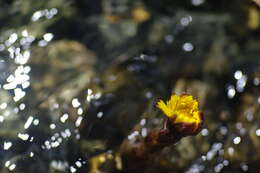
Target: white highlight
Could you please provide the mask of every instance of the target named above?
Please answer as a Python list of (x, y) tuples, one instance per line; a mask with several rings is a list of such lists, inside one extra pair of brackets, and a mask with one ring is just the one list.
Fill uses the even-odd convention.
[(18, 133), (18, 137), (23, 140), (25, 141), (28, 140), (29, 136), (30, 135), (26, 134)]
[(97, 115), (98, 118), (101, 118), (103, 116), (103, 112), (98, 112)]
[(242, 71), (239, 70), (234, 73), (234, 78), (238, 80), (242, 77), (243, 74)]
[(79, 114), (77, 115), (82, 115), (83, 113), (83, 109), (82, 108), (78, 108), (77, 113)]
[(5, 103), (0, 104), (0, 109), (6, 109), (7, 107), (7, 103), (3, 102)]
[(81, 105), (78, 99), (76, 98), (75, 97), (72, 101), (72, 106), (75, 108), (79, 107)]
[(203, 128), (201, 132), (202, 136), (207, 136), (209, 132), (208, 129), (204, 128), (204, 130)]
[(33, 123), (35, 126), (39, 125), (39, 119), (35, 119), (33, 122)]
[(82, 163), (80, 161), (76, 161), (75, 164), (76, 166), (80, 168), (81, 166), (82, 168)]
[(204, 3), (206, 1), (204, 0), (191, 0), (191, 1), (194, 6), (198, 6)]
[(11, 171), (15, 169), (16, 168), (16, 164), (11, 164), (13, 165), (10, 165), (8, 169)]
[(56, 128), (56, 126), (53, 122), (51, 125), (50, 123), (50, 127), (49, 125), (50, 129), (52, 129), (52, 130)]
[(23, 38), (24, 37), (28, 37), (29, 35), (28, 31), (27, 30), (23, 30), (22, 33)]
[(43, 15), (42, 11), (36, 11), (32, 16), (32, 21), (36, 21), (40, 19)]
[(235, 137), (233, 140), (234, 145), (235, 144), (239, 144), (241, 142), (241, 138), (239, 137)]
[(4, 121), (4, 117), (0, 115), (0, 122), (3, 122)]
[(18, 38), (18, 35), (16, 33), (12, 33), (14, 34), (11, 34), (8, 40), (9, 42), (9, 44), (11, 44), (15, 43)]
[(233, 85), (232, 85), (228, 86), (227, 90), (228, 88), (227, 94), (228, 98), (232, 99), (235, 95), (236, 93), (235, 89)]
[(25, 96), (25, 92), (23, 91), (21, 90), (23, 89), (17, 88), (15, 89), (14, 90), (15, 97), (14, 95), (13, 100), (16, 102), (23, 98)]
[(183, 47), (183, 50), (187, 52), (191, 52), (194, 48), (193, 44), (189, 43), (184, 43), (182, 49)]
[(62, 123), (66, 123), (64, 122), (68, 119), (69, 115), (67, 113), (63, 114), (60, 118), (60, 120)]
[(76, 168), (75, 168), (72, 166), (70, 166), (70, 169), (71, 173), (75, 173), (77, 171)]
[(33, 121), (33, 117), (31, 115), (27, 120), (25, 124), (24, 123), (24, 128), (27, 129), (29, 128)]
[(26, 104), (22, 103), (19, 105), (19, 109), (22, 110), (24, 110), (26, 106), (24, 105)]
[(260, 129), (257, 129), (256, 131), (256, 135), (259, 136), (260, 136)]
[(4, 150), (6, 150), (11, 149), (9, 148), (13, 145), (12, 144), (11, 142), (4, 142)]
[(79, 116), (76, 121), (75, 124), (76, 127), (79, 127), (83, 119), (83, 117), (81, 116)]
[(5, 162), (5, 167), (8, 167), (10, 165), (10, 161), (9, 160)]
[(50, 42), (53, 38), (53, 34), (51, 33), (46, 33), (46, 35), (45, 33), (43, 37), (45, 41)]
[(187, 17), (182, 17), (180, 21), (181, 25), (186, 26), (188, 26), (191, 21), (192, 21), (192, 17), (190, 16), (185, 16)]

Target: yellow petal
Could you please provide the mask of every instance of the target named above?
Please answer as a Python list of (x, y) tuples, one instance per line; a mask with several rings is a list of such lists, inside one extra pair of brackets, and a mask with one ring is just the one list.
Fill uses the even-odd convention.
[(172, 111), (164, 102), (165, 101), (160, 100), (157, 104), (157, 107), (163, 111), (166, 116), (171, 117), (173, 116)]
[(172, 95), (170, 99), (167, 103), (167, 106), (172, 110), (174, 110), (176, 107), (180, 98), (178, 95)]
[[(194, 98), (190, 95), (182, 95), (180, 96), (173, 94), (170, 99), (166, 104), (161, 100), (157, 103), (157, 107), (161, 109), (167, 117), (171, 118), (173, 121), (173, 123), (194, 123), (198, 124), (202, 122), (200, 115), (198, 104), (197, 100), (193, 99)], [(173, 118), (174, 116), (174, 120)]]

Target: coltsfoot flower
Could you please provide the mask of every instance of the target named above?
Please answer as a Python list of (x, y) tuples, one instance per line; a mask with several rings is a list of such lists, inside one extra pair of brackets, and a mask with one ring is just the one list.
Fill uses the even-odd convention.
[(129, 172), (134, 172), (138, 166), (138, 168), (143, 169), (143, 166), (146, 166), (146, 161), (150, 159), (148, 158), (165, 147), (176, 143), (186, 136), (195, 135), (199, 133), (202, 127), (203, 121), (203, 116), (199, 109), (198, 101), (194, 99), (191, 95), (177, 95), (173, 94), (169, 101), (165, 102), (161, 100), (157, 103), (157, 107), (162, 110), (167, 117), (167, 120), (163, 124), (162, 128), (156, 128), (152, 130), (144, 137), (139, 139), (134, 142), (130, 142), (128, 139), (123, 142), (120, 149), (121, 156), (124, 163), (138, 163), (134, 165), (137, 167), (132, 167), (125, 168), (130, 170)]
[(199, 106), (198, 101), (194, 99), (191, 95), (188, 95), (184, 94), (179, 96), (175, 94), (173, 94), (170, 99), (170, 100), (165, 103), (165, 102), (161, 100), (157, 103), (157, 107), (162, 110), (164, 114), (168, 117), (170, 125), (176, 130), (182, 134), (183, 135), (195, 135), (200, 132), (203, 122), (203, 116), (201, 112), (199, 110)]

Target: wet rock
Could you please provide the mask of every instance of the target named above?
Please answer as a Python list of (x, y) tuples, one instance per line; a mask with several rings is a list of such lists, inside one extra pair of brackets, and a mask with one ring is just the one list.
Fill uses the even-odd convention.
[(214, 42), (209, 51), (209, 56), (208, 54), (207, 59), (205, 62), (204, 67), (203, 67), (206, 73), (209, 73), (219, 75), (224, 74), (228, 71), (229, 67), (228, 58), (225, 54), (224, 49), (225, 45), (225, 41), (217, 40), (219, 41)]
[[(119, 144), (126, 135), (127, 135), (141, 115), (143, 109), (146, 103), (139, 99), (134, 93), (135, 88), (125, 88), (120, 93), (119, 90), (112, 95), (105, 95), (101, 97), (101, 98), (97, 100), (93, 100), (86, 112), (86, 119), (84, 120), (84, 124), (81, 132), (85, 138), (90, 139), (101, 139), (106, 141), (106, 145), (112, 147), (110, 146), (115, 146)], [(129, 96), (128, 92), (131, 92), (132, 96)], [(91, 126), (87, 125), (91, 122)], [(121, 94), (117, 96), (118, 92)]]
[[(258, 171), (259, 149), (259, 75), (258, 71), (259, 45), (258, 31), (259, 27), (259, 10), (255, 4), (248, 4), (249, 1), (186, 1), (149, 1), (137, 0), (129, 2), (125, 0), (107, 1), (98, 0), (94, 3), (89, 0), (77, 2), (58, 0), (37, 1), (31, 0), (0, 1), (0, 20), (2, 24), (0, 34), (0, 50), (5, 49), (0, 54), (0, 97), (0, 130), (1, 142), (10, 141), (14, 144), (9, 150), (0, 149), (0, 172), (8, 172), (12, 168), (4, 166), (8, 159), (16, 164), (15, 172), (62, 172), (71, 171), (86, 172), (83, 167), (91, 166), (88, 162), (79, 169), (77, 159), (81, 156), (95, 158), (104, 158), (100, 153), (113, 151), (117, 152), (122, 141), (134, 134), (129, 131), (138, 131), (140, 136), (144, 135), (155, 128), (160, 128), (164, 118), (154, 106), (159, 98), (169, 97), (173, 87), (173, 92), (180, 93), (187, 92), (198, 98), (206, 118), (204, 128), (200, 135), (192, 138), (186, 137), (175, 146), (170, 147), (155, 155), (148, 167), (133, 172), (208, 172), (238, 172), (248, 170), (253, 173)], [(18, 39), (12, 46), (23, 52), (25, 46), (31, 54), (29, 65), (33, 70), (29, 73), (30, 85), (26, 90), (26, 96), (20, 101), (26, 104), (26, 110), (17, 111), (20, 102), (12, 103), (12, 92), (2, 88), (9, 74), (16, 69), (17, 64), (11, 63), (14, 59), (9, 56), (7, 40), (12, 33), (18, 33)], [(238, 62), (247, 67), (246, 71), (257, 73), (254, 77), (247, 75), (245, 89), (238, 91), (239, 80), (234, 79), (233, 68)], [(65, 129), (71, 131), (72, 137), (63, 140), (58, 147), (48, 150), (41, 147), (56, 133), (64, 133)], [(105, 158), (108, 162), (102, 162), (100, 171), (108, 172), (119, 171), (114, 159)], [(24, 29), (34, 36), (33, 47), (22, 45), (20, 37)], [(30, 115), (39, 120), (39, 124), (24, 130), (24, 124)], [(38, 47), (46, 33), (52, 33), (55, 40), (48, 42), (46, 47)], [(35, 138), (31, 141), (23, 141), (17, 137), (17, 133), (27, 133)], [(229, 97), (227, 88), (230, 84), (235, 88), (230, 91), (236, 95)], [(243, 62), (249, 59), (254, 66)], [(74, 98), (76, 103), (79, 107), (71, 105)], [(138, 163), (130, 163), (128, 167), (133, 167)], [(34, 157), (30, 157), (30, 152), (34, 152)], [(51, 16), (51, 11), (57, 14)], [(95, 64), (97, 54), (99, 59)], [(99, 71), (95, 70), (94, 65)]]
[[(260, 18), (260, 13), (259, 9), (253, 6), (250, 6), (248, 9), (248, 24), (247, 22), (248, 27), (252, 30), (255, 30), (259, 28), (260, 24), (259, 22)], [(258, 3), (260, 3), (259, 0)]]
[(11, 94), (7, 91), (3, 90), (0, 90), (0, 136), (7, 139), (14, 139), (17, 137), (18, 133), (22, 133), (25, 131), (23, 122), (24, 117), (20, 116), (19, 115), (19, 109), (13, 102)]
[(102, 84), (103, 91), (107, 93), (115, 92), (120, 89), (120, 88), (130, 84), (133, 79), (133, 78), (130, 73), (126, 70), (119, 67), (117, 66), (119, 65), (115, 66), (114, 65), (104, 71), (102, 74), (100, 79)]
[(115, 23), (111, 24), (104, 21), (104, 23), (100, 23), (100, 24), (99, 28), (102, 34), (109, 44), (106, 45), (107, 48), (112, 48), (121, 44), (122, 44), (127, 41), (131, 38), (135, 36), (137, 32), (137, 24), (133, 21), (129, 20), (125, 20), (119, 23)]
[[(251, 94), (247, 93), (243, 93), (241, 97), (240, 98), (240, 107), (238, 108), (238, 112), (237, 114), (238, 118), (236, 124), (232, 127), (234, 134), (230, 136), (229, 142), (226, 145), (226, 149), (227, 153), (225, 155), (227, 158), (234, 161), (234, 163), (242, 161), (251, 162), (255, 162), (253, 161), (259, 160), (260, 156), (259, 149), (258, 151), (260, 140), (258, 134), (257, 136), (257, 131), (259, 128), (259, 118), (258, 116), (259, 112), (259, 108), (258, 97), (259, 93)], [(252, 146), (250, 147), (245, 147), (250, 144)], [(250, 153), (254, 153), (254, 155), (250, 155)]]
[(173, 93), (180, 94), (186, 93), (191, 95), (198, 99), (198, 100), (200, 104), (201, 108), (204, 108), (207, 102), (208, 105), (209, 101), (210, 100), (216, 96), (218, 91), (217, 90), (214, 86), (204, 81), (197, 80), (179, 79), (176, 83), (174, 89), (173, 88)]
[(32, 87), (35, 91), (39, 100), (41, 100), (41, 105), (47, 107), (51, 106), (54, 103), (59, 101), (59, 103), (63, 102), (68, 104), (75, 97), (85, 88), (86, 88), (94, 74), (95, 55), (81, 44), (75, 41), (68, 41), (65, 40), (52, 43), (44, 48), (35, 48), (32, 54), (32, 57), (30, 63), (32, 70), (33, 74), (32, 79), (33, 80)]

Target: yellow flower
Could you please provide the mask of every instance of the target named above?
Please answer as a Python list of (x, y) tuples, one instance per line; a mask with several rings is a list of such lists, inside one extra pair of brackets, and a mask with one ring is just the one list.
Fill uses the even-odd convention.
[(170, 100), (165, 103), (161, 100), (157, 103), (157, 107), (163, 111), (164, 113), (169, 119), (171, 123), (178, 131), (188, 135), (192, 135), (197, 134), (200, 130), (203, 122), (203, 118), (202, 114), (199, 110), (199, 106), (198, 101), (194, 99), (191, 95), (180, 95), (180, 96), (173, 94), (170, 99)]

